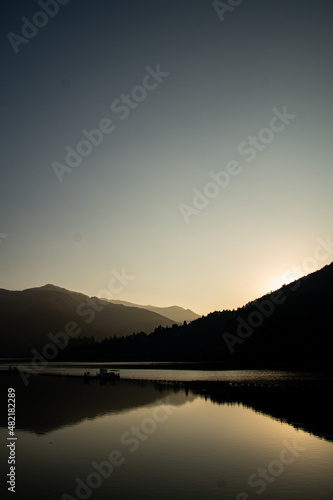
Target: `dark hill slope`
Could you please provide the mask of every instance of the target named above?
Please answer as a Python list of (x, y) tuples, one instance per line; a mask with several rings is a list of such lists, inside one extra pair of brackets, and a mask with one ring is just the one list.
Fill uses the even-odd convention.
[[(333, 333), (333, 293), (332, 289), (333, 263), (322, 269), (281, 288), (277, 291), (266, 295), (234, 311), (215, 312), (194, 321), (187, 325), (175, 325), (171, 328), (158, 328), (149, 336), (142, 334), (103, 343), (103, 356), (110, 360), (206, 361), (219, 363), (221, 367), (230, 368), (296, 366), (331, 365), (331, 349)], [(95, 346), (96, 354), (101, 351)]]
[(38, 349), (50, 341), (47, 335), (49, 331), (54, 334), (64, 331), (65, 325), (69, 322), (75, 322), (81, 330), (80, 337), (93, 337), (98, 341), (111, 336), (125, 336), (137, 331), (149, 332), (159, 325), (166, 326), (172, 325), (173, 321), (153, 312), (138, 308), (117, 305), (95, 298), (91, 298), (83, 294), (50, 285), (43, 287), (17, 291), (0, 290), (0, 307), (1, 357), (29, 355), (31, 348)]

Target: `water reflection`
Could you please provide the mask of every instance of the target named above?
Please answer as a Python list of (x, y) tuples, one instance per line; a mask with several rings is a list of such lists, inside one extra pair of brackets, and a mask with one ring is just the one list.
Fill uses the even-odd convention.
[(332, 382), (319, 381), (305, 384), (288, 383), (271, 385), (267, 384), (258, 385), (246, 384), (207, 384), (197, 389), (197, 393), (219, 404), (232, 404), (239, 403), (260, 413), (268, 415), (274, 418), (292, 425), (296, 428), (304, 430), (314, 435), (333, 441), (333, 413), (330, 401), (333, 387)]
[[(330, 470), (333, 459), (333, 444), (328, 441), (332, 435), (328, 417), (323, 418), (327, 409), (328, 387), (315, 387), (302, 390), (294, 385), (287, 387), (264, 385), (250, 386), (222, 383), (175, 384), (120, 381), (101, 386), (96, 379), (85, 385), (81, 379), (49, 377), (33, 378), (26, 388), (19, 377), (2, 375), (0, 379), (2, 394), (9, 387), (15, 387), (17, 392), (17, 432), (18, 442), (16, 499), (85, 499), (108, 500), (150, 499), (169, 500), (173, 498), (246, 500), (257, 498), (261, 469), (267, 469), (269, 474), (262, 497), (272, 500), (332, 500), (333, 480)], [(1, 413), (1, 443), (7, 438), (6, 421)], [(319, 439), (312, 434), (325, 436), (327, 440)], [(308, 434), (294, 428), (306, 428)], [(290, 449), (296, 449), (293, 461)], [(282, 457), (285, 461), (282, 465), (278, 462)], [(6, 454), (3, 446), (0, 455)]]
[[(87, 385), (81, 378), (74, 378), (46, 376), (30, 377), (29, 386), (25, 386), (18, 375), (1, 374), (0, 383), (4, 393), (9, 386), (15, 388), (17, 401), (16, 418), (18, 428), (24, 430), (31, 431), (37, 434), (43, 434), (65, 426), (74, 425), (86, 419), (93, 419), (106, 414), (115, 414), (142, 407), (156, 404), (163, 394), (168, 393), (170, 404), (179, 405), (192, 400), (196, 397), (193, 393), (189, 394), (178, 386), (163, 387), (157, 384), (142, 382), (131, 382), (121, 381), (105, 382), (91, 379)], [(6, 417), (2, 412), (0, 426), (6, 427)]]
[[(106, 414), (113, 414), (155, 404), (164, 396), (168, 395), (170, 404), (178, 406), (200, 397), (220, 405), (239, 404), (287, 423), (320, 437), (333, 441), (333, 415), (330, 399), (333, 386), (331, 381), (313, 381), (309, 383), (258, 384), (236, 383), (195, 383), (173, 384), (139, 381), (117, 381), (104, 384), (92, 379), (87, 385), (79, 378), (55, 377), (32, 377), (28, 386), (24, 385), (18, 376), (1, 374), (0, 383), (5, 387), (15, 386), (19, 403), (17, 410), (17, 420), (19, 428), (41, 434), (88, 419), (93, 419)], [(1, 414), (1, 425), (5, 426), (5, 416)]]

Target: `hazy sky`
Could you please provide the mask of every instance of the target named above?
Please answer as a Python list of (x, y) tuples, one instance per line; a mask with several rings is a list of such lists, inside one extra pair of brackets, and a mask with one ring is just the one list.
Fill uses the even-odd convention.
[[(2, 69), (0, 100), (1, 122), (1, 205), (0, 236), (1, 288), (22, 289), (50, 283), (99, 297), (106, 288), (112, 298), (162, 306), (177, 304), (202, 314), (239, 306), (281, 285), (286, 274), (303, 275), (332, 261), (332, 173), (333, 3), (329, 0), (253, 0), (217, 2), (202, 0), (91, 0), (33, 1), (2, 0), (0, 9)], [(126, 278), (116, 280), (117, 272)]]

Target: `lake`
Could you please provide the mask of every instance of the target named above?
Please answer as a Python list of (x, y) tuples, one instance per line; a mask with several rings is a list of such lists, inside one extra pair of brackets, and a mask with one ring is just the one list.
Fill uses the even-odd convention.
[[(124, 367), (120, 370), (123, 377), (162, 380), (155, 382), (124, 380), (101, 384), (97, 379), (85, 384), (81, 378), (46, 376), (31, 376), (26, 386), (19, 375), (0, 374), (2, 399), (6, 402), (7, 387), (14, 387), (16, 396), (15, 469), (16, 491), (14, 498), (55, 499), (157, 499), (208, 499), (331, 500), (333, 496), (333, 450), (332, 411), (328, 405), (333, 383), (329, 376), (286, 372), (252, 371), (214, 372), (190, 370)], [(9, 470), (7, 440), (8, 434), (6, 413), (1, 411), (1, 470), (7, 474)], [(2, 481), (0, 497), (13, 498)], [(88, 366), (70, 364), (65, 369), (77, 371)], [(183, 383), (172, 383), (173, 379)]]

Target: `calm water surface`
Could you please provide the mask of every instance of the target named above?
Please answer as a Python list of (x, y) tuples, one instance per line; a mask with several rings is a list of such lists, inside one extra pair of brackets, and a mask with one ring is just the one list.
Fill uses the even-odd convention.
[[(201, 369), (202, 365), (198, 363), (199, 369), (184, 369), (185, 364), (181, 363), (182, 369), (177, 369), (177, 363), (173, 363), (171, 368), (163, 368), (166, 363), (160, 362), (153, 363), (149, 362), (135, 362), (131, 363), (123, 362), (114, 363), (94, 362), (87, 363), (81, 362), (48, 362), (46, 366), (41, 368), (41, 373), (50, 374), (75, 375), (80, 376), (89, 371), (93, 376), (97, 373), (100, 367), (112, 368), (116, 367), (119, 371), (121, 378), (125, 379), (179, 381), (197, 381), (195, 380), (210, 381), (253, 382), (253, 381), (264, 382), (280, 382), (292, 380), (309, 380), (317, 377), (312, 373), (276, 370), (215, 370)], [(0, 358), (0, 370), (8, 368), (10, 364), (14, 366), (20, 366), (28, 371), (36, 368), (31, 364), (31, 360), (14, 362), (10, 363)], [(325, 378), (333, 378), (332, 374), (325, 374)]]
[[(244, 389), (240, 392), (202, 385), (197, 387), (139, 382), (122, 381), (101, 385), (94, 379), (88, 384), (77, 378), (33, 377), (27, 387), (18, 376), (2, 375), (0, 379), (2, 395), (7, 387), (15, 387), (17, 398), (16, 495), (7, 498), (61, 499), (88, 498), (99, 500), (156, 499), (210, 499), (331, 500), (333, 496), (333, 444), (330, 438), (331, 415), (325, 416), (328, 410), (327, 398), (312, 400), (311, 390), (306, 398), (295, 392), (257, 393)], [(7, 473), (6, 422), (1, 413), (1, 471)], [(268, 375), (261, 372), (233, 372), (234, 380), (243, 380), (247, 377), (267, 379)], [(0, 496), (7, 499), (6, 490), (2, 482)], [(281, 379), (287, 376), (281, 372), (274, 375)], [(313, 411), (313, 400), (318, 407), (318, 411)], [(326, 417), (326, 425), (320, 426)]]

